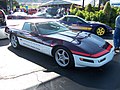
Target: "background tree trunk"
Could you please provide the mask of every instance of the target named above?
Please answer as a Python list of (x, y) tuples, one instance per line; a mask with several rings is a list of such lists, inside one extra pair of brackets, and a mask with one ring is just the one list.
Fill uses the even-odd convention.
[(83, 0), (82, 7), (83, 11), (84, 9), (84, 0)]

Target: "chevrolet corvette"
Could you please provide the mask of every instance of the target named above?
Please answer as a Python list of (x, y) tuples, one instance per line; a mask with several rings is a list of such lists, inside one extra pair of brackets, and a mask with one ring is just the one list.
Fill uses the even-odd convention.
[(63, 25), (58, 22), (51, 20), (39, 19), (41, 20), (36, 19), (38, 20), (27, 20), (19, 25), (14, 27), (6, 27), (5, 32), (7, 33), (11, 43), (11, 46), (16, 49), (22, 46), (32, 49), (50, 56), (54, 57), (54, 59), (59, 66), (64, 68), (77, 67), (98, 67), (102, 66), (106, 64), (112, 60), (114, 55), (114, 47), (110, 44), (100, 37), (94, 34), (87, 32), (73, 32)]
[(109, 26), (105, 24), (99, 22), (91, 21), (87, 21), (80, 17), (73, 15), (66, 15), (62, 17), (58, 20), (59, 22), (69, 26), (70, 29), (80, 31), (84, 31), (93, 33), (99, 36), (102, 36), (108, 34), (112, 34), (113, 29)]

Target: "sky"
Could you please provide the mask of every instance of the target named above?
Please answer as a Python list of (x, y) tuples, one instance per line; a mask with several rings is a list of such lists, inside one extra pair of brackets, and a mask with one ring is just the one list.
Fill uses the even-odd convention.
[(110, 0), (111, 3), (120, 3), (120, 0)]
[[(83, 0), (66, 0), (64, 1), (69, 1), (74, 3), (82, 5), (83, 1)], [(94, 4), (94, 0), (84, 0), (84, 6), (85, 5), (87, 5), (91, 3), (93, 5)], [(97, 5), (99, 0), (95, 0), (96, 2)]]
[(110, 0), (110, 3), (111, 5), (120, 7), (120, 0)]
[[(50, 1), (50, 0), (16, 0), (21, 3), (21, 2), (25, 2), (26, 3), (26, 2), (36, 3), (37, 1), (38, 3), (44, 3)], [(83, 2), (83, 0), (63, 0), (63, 1), (68, 1), (72, 3), (79, 4), (79, 5), (82, 5)], [(93, 4), (93, 2), (94, 0), (84, 0), (85, 2), (84, 2), (84, 5), (88, 5), (89, 3)], [(97, 2), (96, 4), (99, 3)], [(98, 0), (95, 1), (98, 1)], [(59, 0), (58, 0), (59, 1)], [(62, 1), (62, 0), (61, 1)]]
[(17, 0), (19, 3), (24, 2), (34, 2), (43, 3), (51, 0)]

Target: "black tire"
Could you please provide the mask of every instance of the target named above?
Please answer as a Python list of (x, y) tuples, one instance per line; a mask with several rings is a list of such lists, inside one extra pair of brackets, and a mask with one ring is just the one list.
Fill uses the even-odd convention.
[(95, 34), (99, 36), (104, 36), (106, 33), (106, 28), (102, 27), (104, 26), (100, 26), (95, 29)]
[(73, 68), (74, 66), (74, 61), (72, 53), (67, 49), (64, 47), (58, 47), (54, 50), (54, 54), (53, 55), (56, 62), (60, 67), (65, 68)]
[(15, 34), (11, 34), (10, 40), (11, 44), (12, 47), (16, 49), (20, 47), (17, 37)]

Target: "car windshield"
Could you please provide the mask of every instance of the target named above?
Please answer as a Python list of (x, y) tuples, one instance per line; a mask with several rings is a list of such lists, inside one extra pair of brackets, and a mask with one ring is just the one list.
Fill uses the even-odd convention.
[(40, 34), (48, 35), (49, 34), (54, 34), (60, 32), (64, 32), (62, 31), (70, 30), (68, 28), (57, 22), (49, 21), (51, 22), (38, 23), (36, 23), (36, 26)]

